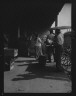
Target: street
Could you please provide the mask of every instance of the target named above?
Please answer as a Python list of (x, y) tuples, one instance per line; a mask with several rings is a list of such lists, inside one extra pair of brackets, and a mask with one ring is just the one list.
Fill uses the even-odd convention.
[(14, 67), (14, 68), (9, 71), (5, 71), (4, 74), (4, 93), (68, 93), (72, 92), (72, 83), (71, 81), (66, 74), (62, 72), (58, 72), (58, 73), (54, 70), (56, 70), (55, 65), (55, 63), (47, 63), (44, 69), (40, 69), (38, 66), (38, 62), (34, 59), (36, 58), (30, 57), (32, 58), (24, 57), (19, 57), (15, 60)]

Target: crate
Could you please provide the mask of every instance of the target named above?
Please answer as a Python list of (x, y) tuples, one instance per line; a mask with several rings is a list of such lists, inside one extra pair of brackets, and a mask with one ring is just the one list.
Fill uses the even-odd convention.
[(12, 49), (4, 48), (4, 60), (5, 64), (4, 68), (6, 68), (4, 70), (10, 71), (10, 67), (13, 65), (14, 65), (15, 58), (17, 57), (18, 53), (18, 49)]
[(5, 48), (4, 51), (4, 56), (16, 57), (18, 54), (18, 49), (11, 49)]

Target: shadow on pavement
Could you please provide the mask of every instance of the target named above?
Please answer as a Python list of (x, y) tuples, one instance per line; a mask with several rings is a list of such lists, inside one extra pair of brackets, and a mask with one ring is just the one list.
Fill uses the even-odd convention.
[[(31, 60), (33, 61), (29, 61), (31, 62), (27, 61), (29, 62), (28, 66), (29, 67), (25, 70), (25, 74), (21, 74), (17, 75), (17, 78), (13, 78), (12, 81), (26, 80), (28, 80), (38, 78), (50, 79), (57, 80), (65, 80), (69, 81), (70, 80), (66, 74), (62, 72), (56, 72), (56, 70), (55, 66), (45, 66), (43, 67), (39, 65), (41, 64), (37, 63), (31, 63), (36, 60)], [(18, 65), (20, 66), (24, 66), (27, 64), (22, 64), (24, 65)]]
[(35, 60), (22, 60), (18, 61), (15, 61), (15, 63), (27, 62), (30, 63), (34, 61), (37, 61)]
[(20, 64), (16, 66), (26, 66), (38, 63), (38, 61), (34, 60), (28, 60), (22, 61), (24, 60), (20, 61), (15, 61), (15, 63), (23, 63), (24, 62), (26, 64)]

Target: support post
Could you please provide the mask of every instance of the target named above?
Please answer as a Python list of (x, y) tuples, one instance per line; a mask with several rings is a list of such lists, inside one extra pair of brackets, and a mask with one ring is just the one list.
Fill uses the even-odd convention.
[[(58, 17), (57, 15), (55, 22), (55, 27), (59, 26), (58, 25)], [(56, 30), (55, 31), (56, 33)]]
[(55, 22), (55, 27), (59, 26), (58, 25), (58, 17), (57, 15)]
[(20, 38), (20, 27), (18, 27), (18, 38)]

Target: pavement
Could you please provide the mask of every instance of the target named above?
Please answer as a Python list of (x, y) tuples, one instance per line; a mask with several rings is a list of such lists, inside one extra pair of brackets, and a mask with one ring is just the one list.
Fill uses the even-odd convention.
[(12, 67), (10, 71), (5, 71), (4, 74), (4, 93), (71, 93), (72, 91), (72, 81), (68, 78), (67, 74), (66, 74), (62, 72), (58, 72), (58, 73), (54, 70), (56, 70), (55, 65), (55, 63), (47, 63), (45, 67), (44, 68), (40, 68), (38, 65), (38, 63), (35, 59), (35, 58), (18, 57), (15, 61), (14, 63), (14, 67)]

